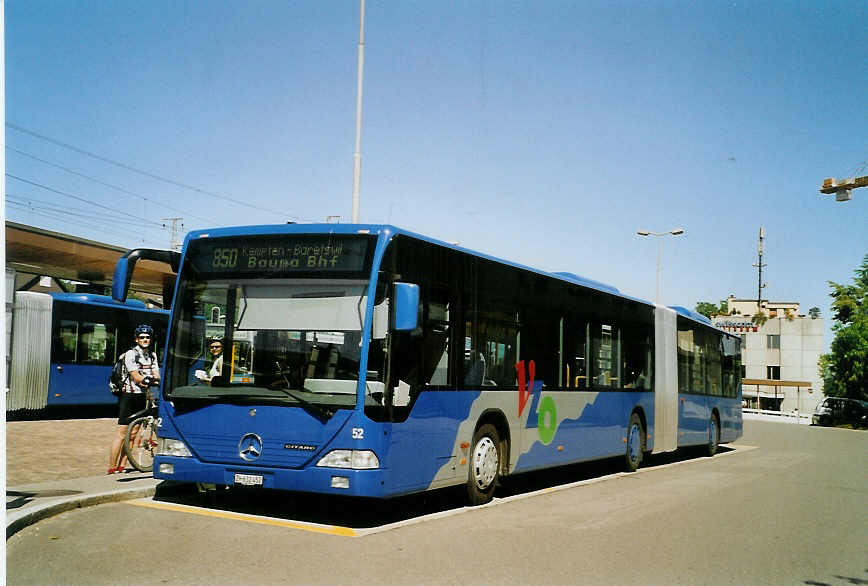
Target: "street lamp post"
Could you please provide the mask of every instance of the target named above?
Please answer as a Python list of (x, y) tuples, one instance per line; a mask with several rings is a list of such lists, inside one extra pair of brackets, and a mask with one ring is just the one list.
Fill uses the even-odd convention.
[(354, 166), (352, 197), (352, 223), (359, 223), (360, 219), (360, 191), (361, 155), (362, 109), (363, 78), (364, 62), (364, 34), (365, 0), (360, 0), (360, 20), (359, 39), (357, 55), (357, 88), (356, 121), (355, 149), (353, 158)]
[[(661, 246), (661, 239), (658, 237), (657, 244), (657, 264), (656, 287), (656, 297), (655, 302), (659, 305), (661, 296), (660, 292), (661, 286), (661, 255), (662, 251)], [(678, 236), (684, 233), (683, 228), (677, 228), (662, 232), (654, 232), (643, 230), (638, 230), (637, 234), (644, 237), (652, 236), (661, 237), (668, 235)]]

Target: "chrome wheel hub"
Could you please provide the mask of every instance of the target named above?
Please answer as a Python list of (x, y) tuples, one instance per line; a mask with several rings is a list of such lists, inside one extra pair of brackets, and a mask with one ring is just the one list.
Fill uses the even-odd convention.
[(498, 457), (497, 448), (491, 438), (486, 436), (480, 439), (475, 446), (472, 457), (472, 469), (473, 479), (478, 489), (482, 490), (486, 490), (494, 480), (496, 476), (498, 468)]
[(639, 426), (634, 424), (630, 429), (628, 441), (630, 459), (634, 462), (638, 461), (641, 450), (641, 432)]

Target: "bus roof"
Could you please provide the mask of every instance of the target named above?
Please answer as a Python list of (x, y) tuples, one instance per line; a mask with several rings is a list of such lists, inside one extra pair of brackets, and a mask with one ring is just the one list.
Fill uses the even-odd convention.
[[(303, 224), (289, 223), (287, 224), (241, 226), (192, 231), (186, 237), (185, 248), (189, 241), (201, 238), (249, 235), (324, 233), (343, 235), (356, 234), (384, 235), (388, 237), (402, 235), (466, 253), (477, 257), (581, 286), (653, 307), (655, 303), (625, 294), (613, 286), (569, 272), (549, 272), (462, 247), (457, 244), (444, 241), (387, 224)], [(684, 316), (704, 324), (714, 327), (710, 320), (706, 317), (680, 306), (670, 306), (671, 309)]]
[(738, 337), (736, 335), (726, 331), (717, 326), (706, 316), (681, 306), (669, 306), (673, 310), (679, 315), (708, 326), (713, 329), (729, 337)]
[(134, 299), (130, 299), (123, 303), (116, 302), (110, 296), (87, 293), (68, 293), (53, 292), (49, 293), (55, 300), (77, 303), (102, 305), (115, 307), (119, 306), (126, 309), (157, 311), (168, 313), (168, 310), (158, 309), (149, 309), (144, 302)]
[(694, 320), (714, 327), (710, 319), (706, 316), (693, 311), (681, 306), (669, 306), (678, 314), (687, 317)]

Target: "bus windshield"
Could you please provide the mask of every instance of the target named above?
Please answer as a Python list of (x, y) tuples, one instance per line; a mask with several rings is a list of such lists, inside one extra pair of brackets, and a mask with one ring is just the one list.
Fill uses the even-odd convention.
[[(332, 415), (337, 408), (351, 408), (355, 405), (368, 286), (368, 280), (320, 278), (229, 278), (204, 276), (182, 282), (175, 305), (177, 311), (172, 345), (167, 359), (168, 399), (229, 402), (246, 404), (265, 403), (301, 406), (316, 415)], [(382, 395), (382, 384), (373, 379), (367, 386), (367, 400), (378, 400)], [(380, 347), (372, 355), (382, 355), (382, 339), (372, 340), (372, 347)], [(388, 308), (384, 301), (374, 309), (375, 319)]]

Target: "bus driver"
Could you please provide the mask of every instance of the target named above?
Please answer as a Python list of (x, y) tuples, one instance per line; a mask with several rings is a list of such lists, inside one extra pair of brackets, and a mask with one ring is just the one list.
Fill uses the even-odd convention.
[(223, 361), (223, 347), (222, 340), (218, 338), (214, 338), (208, 343), (209, 355), (209, 362), (205, 370), (197, 370), (194, 375), (201, 381), (210, 383), (214, 377), (218, 377), (222, 375)]

